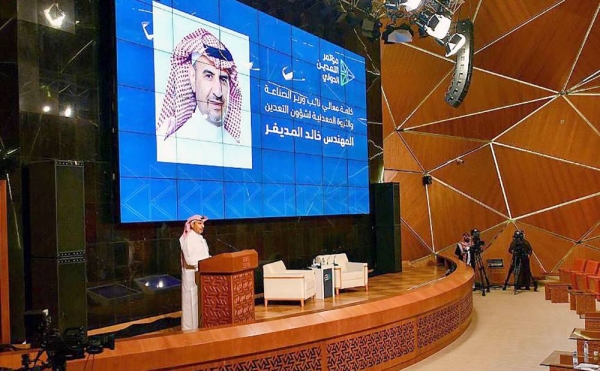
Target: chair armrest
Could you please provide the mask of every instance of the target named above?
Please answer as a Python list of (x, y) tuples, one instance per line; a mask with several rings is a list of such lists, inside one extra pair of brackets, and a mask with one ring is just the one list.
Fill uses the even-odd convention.
[(263, 277), (266, 279), (304, 279), (306, 275), (302, 274), (290, 273), (276, 273), (278, 274), (273, 274), (265, 276)]
[(367, 263), (351, 262), (347, 262), (346, 265), (347, 270), (352, 271), (361, 270), (365, 267), (367, 267)]

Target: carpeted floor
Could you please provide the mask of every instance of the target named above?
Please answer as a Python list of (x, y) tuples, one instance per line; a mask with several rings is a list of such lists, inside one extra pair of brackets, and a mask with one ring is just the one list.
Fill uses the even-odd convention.
[(584, 321), (569, 308), (569, 303), (559, 304), (544, 300), (544, 290), (542, 286), (539, 292), (527, 291), (514, 295), (512, 290), (503, 291), (494, 289), (484, 297), (478, 292), (474, 292), (474, 315), (471, 325), (463, 335), (441, 351), (418, 363), (405, 369), (412, 371), (443, 371), (457, 370), (464, 371), (541, 371), (549, 369), (539, 365), (553, 350), (572, 351), (576, 349), (576, 341), (567, 339), (575, 327), (584, 328)]

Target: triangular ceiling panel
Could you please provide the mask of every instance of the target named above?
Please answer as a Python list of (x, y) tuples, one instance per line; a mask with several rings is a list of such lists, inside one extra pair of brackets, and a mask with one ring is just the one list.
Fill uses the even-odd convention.
[(501, 1), (486, 1), (486, 6), (481, 7), (473, 24), (477, 30), (477, 36), (474, 41), (476, 51), (505, 35), (517, 27), (561, 1), (562, 0), (537, 0), (535, 1), (523, 1), (515, 2), (512, 7), (508, 7)]
[(428, 256), (433, 252), (415, 235), (415, 232), (411, 231), (405, 223), (401, 223), (401, 228), (402, 254), (402, 260), (412, 261)]
[(459, 107), (455, 108), (445, 103), (445, 96), (452, 79), (451, 75), (434, 91), (402, 127), (413, 127), (449, 119), (498, 108), (549, 97), (555, 94), (549, 91), (479, 70), (474, 69), (467, 96)]
[(433, 230), (436, 249), (445, 247), (454, 242), (458, 241), (464, 231), (469, 231), (476, 226), (478, 230), (483, 230), (500, 223), (506, 219), (474, 201), (455, 192), (438, 182), (434, 180), (432, 184), (428, 185), (431, 213), (437, 216), (436, 221), (433, 225)]
[(598, 237), (600, 237), (600, 223), (585, 237), (586, 241), (588, 239), (592, 239)]
[(475, 66), (484, 69), (559, 91), (563, 89), (569, 74), (578, 54), (599, 3), (599, 0), (590, 0), (582, 1), (570, 0), (565, 1), (504, 37), (493, 44), (477, 53), (474, 58)]
[(569, 89), (581, 83), (585, 79), (598, 72), (599, 66), (598, 59), (598, 55), (600, 55), (600, 17), (596, 17), (594, 24), (585, 42), (584, 47), (578, 59), (568, 83), (567, 88)]
[(584, 245), (588, 245), (593, 247), (596, 248), (600, 249), (600, 238), (594, 238), (596, 239), (587, 240), (584, 242), (583, 243)]
[[(384, 96), (382, 100), (384, 105), (389, 104), (393, 116), (396, 121), (396, 125), (401, 125), (403, 121), (439, 83), (454, 67), (453, 62), (436, 57), (404, 44), (385, 44), (381, 46), (382, 80), (381, 85)], [(429, 66), (424, 70), (422, 66)]]
[[(568, 97), (568, 98), (588, 121), (600, 132), (600, 104), (598, 104), (599, 96), (579, 95), (572, 95)], [(598, 85), (600, 85), (600, 80), (598, 80)]]
[(428, 210), (427, 197), (425, 192), (425, 188), (422, 184), (422, 174), (404, 173), (400, 172), (391, 180), (400, 184), (400, 212), (402, 220), (423, 239), (428, 246), (432, 245)]
[(558, 98), (548, 104), (544, 109), (537, 112), (498, 138), (497, 142), (541, 153), (594, 167), (600, 168), (600, 156), (598, 152), (600, 145), (600, 137), (565, 99)]
[(548, 97), (549, 98), (511, 106), (469, 116), (436, 123), (411, 129), (415, 131), (447, 135), (485, 140), (491, 140), (510, 127), (548, 102), (552, 98)]
[(505, 147), (494, 145), (498, 165), (512, 216), (516, 217), (597, 193), (600, 188), (600, 171), (593, 170), (580, 166)]
[(402, 132), (401, 135), (426, 171), (428, 171), (448, 161), (456, 158), (483, 145), (481, 141), (471, 141), (459, 138), (423, 134), (414, 132)]
[[(431, 173), (435, 177), (464, 193), (472, 197), (505, 215), (509, 215), (503, 200), (502, 190), (490, 148), (490, 146), (486, 146), (474, 152), (462, 157), (462, 161), (450, 163), (438, 169)], [(478, 174), (476, 180), (471, 176), (476, 173)]]
[[(573, 242), (530, 226), (524, 223), (517, 223), (517, 227), (525, 232), (525, 239), (530, 242), (535, 258), (531, 260), (532, 272), (533, 270), (535, 276), (541, 276), (545, 272), (550, 272), (554, 268), (573, 246)], [(536, 259), (537, 259), (543, 268), (536, 273), (533, 267)]]
[(529, 224), (556, 234), (561, 235), (576, 241), (582, 238), (586, 232), (596, 225), (600, 219), (600, 196), (596, 196), (588, 199), (586, 199), (543, 212), (521, 219), (520, 221)]
[[(384, 147), (384, 168), (389, 169), (404, 170), (408, 171), (423, 172), (423, 170), (414, 157), (410, 152), (398, 134), (395, 133), (385, 138), (383, 145)], [(385, 149), (390, 148), (389, 151)]]

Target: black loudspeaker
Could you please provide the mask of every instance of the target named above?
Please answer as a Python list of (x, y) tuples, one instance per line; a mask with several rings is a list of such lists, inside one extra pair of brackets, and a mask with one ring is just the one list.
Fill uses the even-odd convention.
[(85, 250), (85, 239), (84, 228), (85, 224), (84, 201), (84, 171), (82, 162), (68, 161), (45, 161), (31, 163), (29, 167), (30, 188), (30, 200), (31, 250), (31, 256), (38, 257), (57, 258), (63, 255)]
[(30, 268), (32, 309), (39, 310), (48, 309), (54, 327), (58, 327), (62, 331), (70, 327), (87, 326), (85, 243), (84, 176), (83, 163), (74, 161), (44, 161), (30, 163), (29, 168), (30, 227), (31, 255)]
[(450, 86), (445, 96), (447, 103), (453, 107), (459, 107), (468, 92), (471, 79), (473, 66), (474, 40), (474, 27), (472, 22), (468, 19), (456, 22), (456, 33), (462, 34), (466, 39), (465, 45), (458, 51), (453, 78)]
[(72, 257), (63, 259), (41, 258), (31, 258), (32, 307), (36, 309), (48, 309), (53, 328), (59, 328), (62, 334), (64, 329), (83, 326), (87, 328), (86, 271), (86, 266), (84, 257), (76, 258)]
[(371, 185), (371, 210), (373, 223), (376, 264), (376, 270), (381, 273), (402, 272), (402, 267), (400, 221), (400, 208), (399, 183), (376, 183)]

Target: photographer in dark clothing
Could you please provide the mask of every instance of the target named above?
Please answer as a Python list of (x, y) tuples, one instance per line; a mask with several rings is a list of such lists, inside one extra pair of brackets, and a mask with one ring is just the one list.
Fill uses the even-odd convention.
[(525, 287), (525, 291), (530, 289), (530, 282), (532, 282), (534, 287), (534, 291), (537, 291), (537, 283), (532, 274), (530, 268), (530, 257), (532, 254), (532, 248), (529, 242), (524, 237), (524, 232), (521, 230), (516, 230), (513, 236), (513, 240), (508, 250), (509, 253), (512, 254), (512, 261), (503, 287), (503, 291), (507, 288), (510, 275), (514, 273), (514, 286), (515, 294), (520, 287)]

